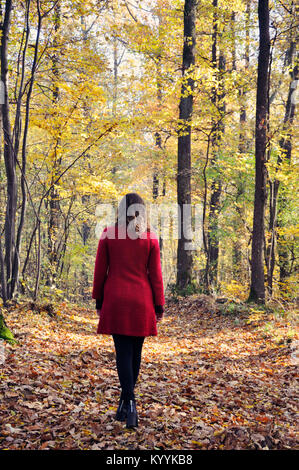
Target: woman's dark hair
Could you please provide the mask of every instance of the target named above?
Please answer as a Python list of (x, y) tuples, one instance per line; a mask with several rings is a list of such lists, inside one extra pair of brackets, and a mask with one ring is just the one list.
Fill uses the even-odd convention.
[[(147, 217), (146, 210), (146, 206), (142, 198), (136, 193), (127, 193), (122, 199), (119, 204), (117, 214), (115, 225), (120, 225), (126, 223), (127, 227), (132, 217), (140, 215), (143, 217), (146, 223), (146, 229), (150, 232), (150, 226)], [(127, 211), (129, 207), (135, 204), (139, 206), (130, 209), (137, 209), (131, 213)]]

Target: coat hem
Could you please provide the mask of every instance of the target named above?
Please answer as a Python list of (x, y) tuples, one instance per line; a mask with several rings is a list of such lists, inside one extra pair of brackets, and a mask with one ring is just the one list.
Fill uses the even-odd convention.
[(111, 333), (105, 332), (98, 332), (97, 330), (96, 334), (99, 335), (108, 335), (112, 336), (114, 334), (128, 336), (149, 337), (147, 336), (157, 336), (158, 334), (159, 333), (142, 334), (138, 334), (130, 332), (131, 333), (109, 332)]

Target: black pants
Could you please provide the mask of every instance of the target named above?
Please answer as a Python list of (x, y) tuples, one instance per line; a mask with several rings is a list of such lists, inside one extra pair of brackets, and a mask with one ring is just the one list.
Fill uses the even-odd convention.
[(145, 338), (143, 337), (132, 336), (113, 334), (113, 338), (116, 352), (116, 362), (119, 379), (122, 391), (121, 398), (126, 401), (135, 400), (134, 389), (138, 376), (140, 367), (142, 347)]

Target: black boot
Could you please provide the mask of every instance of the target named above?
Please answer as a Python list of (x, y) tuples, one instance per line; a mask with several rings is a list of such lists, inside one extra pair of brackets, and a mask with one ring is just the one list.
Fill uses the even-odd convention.
[(128, 403), (127, 408), (127, 418), (126, 427), (129, 428), (133, 428), (138, 426), (138, 417), (137, 412), (136, 405), (134, 400), (130, 400)]
[(127, 416), (127, 406), (124, 400), (122, 399), (120, 399), (120, 400), (117, 411), (115, 417), (116, 420), (121, 421), (125, 421)]

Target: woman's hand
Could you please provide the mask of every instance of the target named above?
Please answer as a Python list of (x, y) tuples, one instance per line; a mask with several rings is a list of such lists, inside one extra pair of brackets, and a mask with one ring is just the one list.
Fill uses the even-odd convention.
[(158, 322), (162, 320), (164, 313), (164, 307), (160, 305), (155, 305), (155, 307), (156, 321)]
[(101, 310), (99, 309), (96, 310), (99, 318), (100, 318), (100, 314)]

